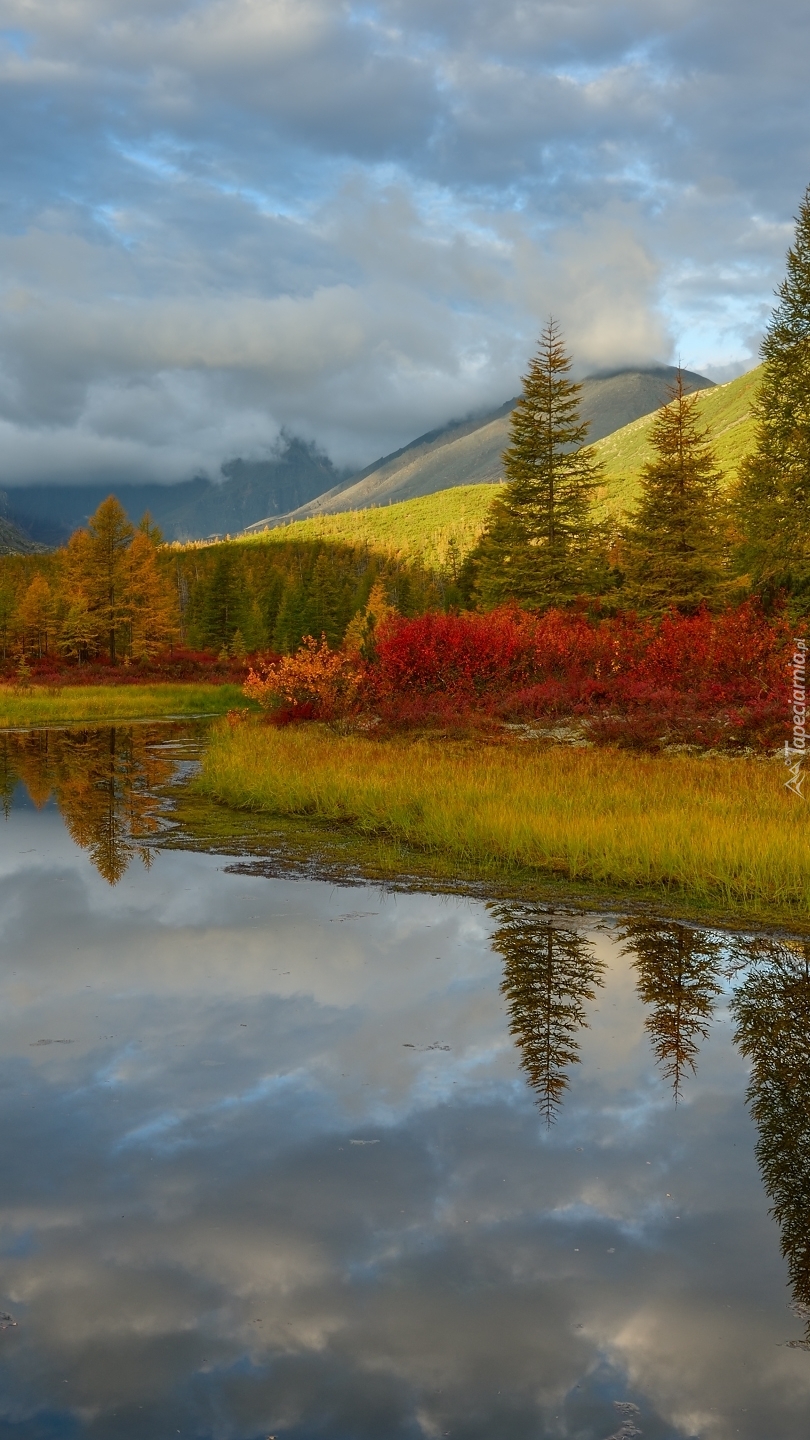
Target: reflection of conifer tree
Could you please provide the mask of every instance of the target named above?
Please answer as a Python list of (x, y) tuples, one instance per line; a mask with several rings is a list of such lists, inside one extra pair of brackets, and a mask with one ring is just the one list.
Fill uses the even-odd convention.
[(77, 845), (88, 850), (94, 865), (110, 884), (117, 883), (136, 854), (149, 866), (153, 852), (143, 843), (158, 828), (156, 787), (167, 780), (172, 770), (172, 762), (154, 751), (154, 735), (145, 727), (108, 727), (96, 730), (68, 731), (42, 731), (10, 738), (8, 767), (10, 774), (24, 782), (35, 804), (41, 804), (54, 792), (68, 831)]
[(557, 928), (540, 907), (529, 904), (500, 904), (490, 907), (499, 925), (492, 938), (493, 948), (501, 953), (506, 964), (501, 988), (510, 1010), (510, 1029), (522, 1052), (522, 1065), (538, 1098), (539, 1107), (549, 1126), (556, 1117), (568, 1082), (567, 1069), (579, 1060), (578, 1030), (586, 1026), (585, 1002), (593, 999), (597, 987), (601, 985), (604, 966), (595, 956), (592, 945), (574, 931)]
[(735, 1040), (752, 1065), (748, 1099), (759, 1134), (756, 1150), (765, 1188), (773, 1203), (771, 1212), (780, 1226), (782, 1251), (786, 1259), (797, 1313), (807, 1321), (804, 1347), (810, 1349), (810, 941), (760, 941), (750, 944), (750, 956), (759, 963), (734, 996), (732, 1007), (737, 1026)]
[(11, 810), (13, 794), (18, 778), (10, 752), (9, 737), (5, 734), (0, 741), (0, 800), (5, 817), (8, 818)]
[(620, 937), (627, 942), (623, 953), (635, 955), (634, 967), (638, 973), (638, 993), (644, 1004), (652, 1008), (645, 1025), (652, 1039), (654, 1052), (666, 1078), (672, 1082), (676, 1102), (680, 1098), (683, 1074), (687, 1068), (694, 1073), (700, 1040), (707, 1038), (716, 998), (721, 990), (718, 977), (724, 948), (719, 938), (675, 924), (665, 924), (652, 920), (639, 920), (627, 923)]

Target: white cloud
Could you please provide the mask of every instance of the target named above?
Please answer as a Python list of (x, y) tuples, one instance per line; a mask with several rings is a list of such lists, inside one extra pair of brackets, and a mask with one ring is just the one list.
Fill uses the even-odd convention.
[(283, 425), (329, 446), (337, 459), (363, 462), (445, 419), (514, 394), (538, 327), (552, 310), (561, 319), (580, 371), (675, 358), (723, 375), (752, 362), (810, 162), (805, 112), (810, 13), (796, 0), (774, 0), (765, 27), (758, 3), (637, 0), (620, 7), (589, 0), (566, 4), (383, 0), (373, 9), (306, 0), (0, 0), (0, 122), (7, 137), (0, 251), (0, 412), (5, 426), (2, 483), (97, 472), (173, 480), (264, 449)]

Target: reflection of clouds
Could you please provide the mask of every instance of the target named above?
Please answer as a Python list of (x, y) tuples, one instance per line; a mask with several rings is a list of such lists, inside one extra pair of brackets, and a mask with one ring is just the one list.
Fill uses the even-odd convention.
[[(58, 816), (14, 816), (3, 832), (4, 963), (0, 976), (0, 1145), (4, 1160), (0, 1237), (3, 1260), (1, 1303), (20, 1323), (0, 1338), (0, 1414), (30, 1429), (48, 1409), (95, 1437), (183, 1433), (387, 1436), (572, 1434), (598, 1440), (619, 1428), (613, 1400), (638, 1403), (645, 1435), (716, 1435), (802, 1437), (808, 1396), (806, 1357), (775, 1345), (790, 1333), (777, 1239), (757, 1177), (740, 1067), (720, 1020), (677, 1115), (656, 1072), (630, 970), (607, 933), (591, 936), (611, 970), (591, 1018), (560, 1121), (550, 1135), (540, 1121), (511, 1046), (485, 912), (472, 902), (380, 894), (360, 904), (357, 891), (223, 874), (216, 857), (163, 854), (148, 875), (134, 866), (113, 893), (60, 838)], [(32, 834), (43, 838), (34, 877), (24, 851)], [(68, 1035), (73, 1046), (31, 1048), (31, 1040)], [(22, 902), (4, 908), (10, 880)], [(353, 909), (379, 912), (333, 923)]]

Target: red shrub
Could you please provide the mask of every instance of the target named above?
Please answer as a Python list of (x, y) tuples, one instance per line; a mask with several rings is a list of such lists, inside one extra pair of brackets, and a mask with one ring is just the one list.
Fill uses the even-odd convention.
[(411, 620), (397, 618), (380, 628), (375, 661), (366, 669), (363, 698), (392, 724), (444, 723), (472, 712), (515, 720), (568, 715), (588, 717), (593, 737), (639, 746), (670, 742), (735, 745), (774, 744), (784, 737), (788, 719), (792, 634), (786, 620), (767, 620), (753, 603), (717, 615), (667, 616), (658, 623), (626, 614), (599, 621), (559, 610), (536, 616), (508, 608), (484, 614), (430, 614)]
[(530, 655), (531, 618), (513, 610), (499, 610), (485, 615), (430, 613), (411, 620), (397, 618), (383, 625), (376, 641), (376, 659), (370, 675), (374, 694), (383, 702), (399, 697), (442, 695), (466, 705), (492, 690), (516, 682), (525, 674)]

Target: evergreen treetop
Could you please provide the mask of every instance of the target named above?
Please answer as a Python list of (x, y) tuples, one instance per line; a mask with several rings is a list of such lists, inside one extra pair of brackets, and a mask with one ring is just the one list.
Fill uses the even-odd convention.
[(502, 456), (506, 483), (492, 510), (489, 523), (478, 551), (478, 590), (486, 605), (511, 598), (538, 608), (567, 603), (583, 590), (595, 530), (590, 515), (591, 491), (601, 476), (601, 466), (586, 443), (588, 425), (579, 417), (581, 386), (570, 379), (571, 363), (556, 322), (551, 318), (543, 330), (537, 351), (524, 378), (522, 395), (511, 414), (511, 443)]
[(767, 593), (782, 589), (797, 593), (810, 591), (810, 381), (810, 186), (799, 208), (794, 242), (787, 254), (785, 277), (777, 292), (778, 300), (762, 345), (763, 376), (754, 410), (758, 423), (756, 448), (742, 467), (738, 498), (740, 523), (744, 538), (739, 557), (740, 567), (749, 573), (754, 587)]
[(688, 613), (717, 600), (723, 591), (725, 538), (724, 507), (720, 490), (721, 477), (707, 431), (701, 426), (698, 413), (700, 393), (686, 394), (679, 368), (670, 401), (657, 413), (649, 435), (655, 457), (642, 470), (640, 499), (626, 532), (623, 560), (626, 602), (643, 611), (660, 613), (672, 607)]

